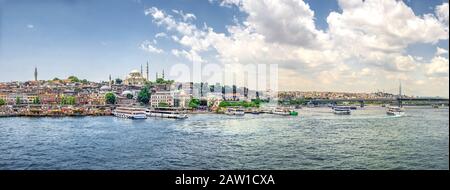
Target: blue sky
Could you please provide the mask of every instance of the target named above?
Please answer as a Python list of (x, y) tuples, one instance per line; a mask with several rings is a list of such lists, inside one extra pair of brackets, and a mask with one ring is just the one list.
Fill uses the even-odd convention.
[[(190, 48), (171, 39), (171, 35), (182, 37), (177, 31), (169, 31), (164, 24), (156, 24), (155, 18), (144, 14), (145, 10), (154, 7), (175, 18), (180, 19), (172, 10), (178, 10), (195, 15), (196, 19), (191, 20), (189, 24), (196, 26), (200, 31), (204, 24), (213, 29), (215, 33), (231, 36), (227, 26), (239, 25), (257, 20), (249, 17), (249, 13), (252, 9), (244, 3), (241, 7), (231, 4), (223, 5), (219, 0), (167, 0), (163, 1), (143, 0), (43, 0), (39, 1), (29, 0), (0, 0), (0, 64), (1, 70), (0, 81), (32, 80), (34, 67), (38, 66), (40, 79), (50, 79), (54, 77), (64, 78), (70, 75), (74, 75), (94, 81), (107, 80), (110, 73), (113, 77), (123, 77), (133, 69), (139, 69), (140, 65), (150, 61), (150, 68), (151, 78), (154, 78), (154, 73), (163, 69), (169, 69), (171, 65), (178, 63), (190, 64), (188, 59), (181, 57), (174, 56), (171, 50), (190, 50)], [(327, 19), (332, 11), (342, 14), (343, 10), (338, 1), (330, 0), (305, 0), (305, 2), (314, 13), (314, 30), (321, 31), (328, 34), (329, 26)], [(448, 50), (448, 38), (432, 43), (419, 41), (409, 44), (397, 52), (403, 56), (421, 57), (421, 63), (425, 65), (435, 57), (437, 47)], [(389, 89), (396, 85), (384, 87), (386, 79), (380, 79), (380, 83), (366, 89), (359, 88), (368, 84), (355, 85), (335, 85), (324, 82), (323, 88), (315, 88), (314, 85), (290, 86), (285, 88), (291, 90), (325, 90), (328, 84), (331, 90), (342, 91), (372, 91), (383, 88)], [(435, 14), (435, 8), (448, 0), (403, 1), (419, 18), (425, 14)], [(229, 55), (217, 49), (208, 47), (213, 50), (195, 52), (202, 56), (207, 61), (217, 61), (217, 55), (224, 56)], [(411, 85), (426, 82), (426, 77), (418, 74), (414, 71), (409, 71), (404, 74), (410, 81)], [(153, 46), (165, 52), (159, 53), (145, 51), (139, 46), (146, 40), (151, 41)], [(356, 71), (365, 68), (371, 69), (383, 64), (354, 66), (350, 63), (344, 62)], [(418, 87), (411, 91), (426, 95), (427, 88)], [(167, 33), (168, 37), (156, 38), (155, 35), (161, 32)], [(328, 70), (319, 71), (316, 66), (313, 71), (322, 74)], [(299, 72), (297, 75), (303, 78), (312, 78)], [(254, 32), (268, 36), (264, 31), (259, 32), (257, 27)], [(442, 57), (448, 59), (448, 54), (443, 53)], [(294, 44), (303, 50), (302, 44)], [(303, 68), (302, 63), (298, 63), (298, 68)], [(444, 82), (448, 85), (448, 75)], [(443, 95), (433, 91), (431, 94)], [(297, 67), (290, 65), (285, 68)], [(442, 94), (448, 97), (448, 92)], [(275, 46), (280, 42), (274, 41)]]

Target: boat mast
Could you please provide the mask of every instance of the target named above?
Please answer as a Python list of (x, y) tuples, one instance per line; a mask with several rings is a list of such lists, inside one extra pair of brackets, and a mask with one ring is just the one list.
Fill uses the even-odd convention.
[(399, 107), (402, 107), (402, 100), (401, 102), (402, 94), (402, 89), (401, 80), (399, 80), (399, 92), (398, 101)]

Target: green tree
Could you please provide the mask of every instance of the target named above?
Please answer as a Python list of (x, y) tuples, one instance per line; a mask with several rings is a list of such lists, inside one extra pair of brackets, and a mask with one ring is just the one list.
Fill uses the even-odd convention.
[(157, 78), (156, 81), (157, 84), (164, 84), (165, 80), (162, 78)]
[(123, 79), (117, 78), (115, 80), (115, 84), (122, 84), (123, 81), (121, 80)]
[(84, 79), (80, 81), (82, 84), (88, 84), (89, 83), (88, 80)]
[(169, 107), (169, 104), (168, 104), (164, 102), (160, 102), (159, 104), (158, 102), (158, 107)]
[(116, 96), (113, 94), (115, 93), (109, 92), (107, 94), (106, 92), (105, 99), (107, 104), (115, 104), (116, 102)]
[(200, 100), (198, 99), (191, 99), (188, 105), (190, 108), (194, 108), (194, 109), (198, 108), (200, 104)]
[(37, 97), (33, 99), (32, 103), (35, 104), (40, 104), (40, 100), (39, 97)]
[(69, 82), (75, 83), (76, 82), (80, 82), (80, 81), (77, 77), (73, 76), (69, 76), (68, 79), (69, 80), (71, 81)]
[(0, 100), (0, 106), (2, 106), (6, 104), (5, 100), (1, 99)]
[(75, 105), (76, 103), (76, 98), (72, 96), (68, 96), (67, 99), (67, 104), (70, 105)]
[(62, 96), (61, 99), (60, 104), (63, 105), (75, 105), (76, 103), (76, 98), (72, 96)]
[(155, 82), (157, 84), (173, 84), (174, 82), (174, 80), (165, 80), (162, 78), (157, 78)]
[(127, 99), (133, 99), (133, 95), (132, 94), (128, 94), (126, 95)]
[(20, 97), (16, 97), (16, 104), (21, 104), (21, 98)]
[(148, 104), (150, 100), (150, 93), (148, 87), (143, 87), (145, 88), (142, 88), (138, 95), (137, 99), (140, 103), (144, 104)]

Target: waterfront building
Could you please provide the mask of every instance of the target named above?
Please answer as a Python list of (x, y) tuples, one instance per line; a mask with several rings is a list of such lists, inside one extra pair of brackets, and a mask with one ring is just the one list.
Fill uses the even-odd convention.
[(126, 85), (141, 86), (145, 85), (146, 80), (138, 70), (134, 70), (130, 72), (124, 81), (125, 86)]
[(181, 90), (176, 90), (174, 93), (174, 107), (184, 108), (183, 109), (190, 107), (189, 106), (189, 102), (191, 99), (191, 97), (182, 90), (180, 89)]
[(174, 102), (174, 98), (173, 94), (169, 91), (157, 91), (151, 95), (151, 101), (150, 99), (151, 105), (151, 107), (159, 107), (160, 103), (164, 103), (171, 107), (173, 106)]
[(0, 99), (4, 100), (6, 102), (8, 97), (9, 96), (5, 93), (0, 93)]

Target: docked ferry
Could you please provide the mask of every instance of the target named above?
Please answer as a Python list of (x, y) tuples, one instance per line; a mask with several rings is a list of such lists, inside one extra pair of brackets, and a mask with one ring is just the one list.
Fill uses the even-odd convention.
[(114, 116), (123, 118), (134, 119), (145, 119), (147, 118), (146, 113), (144, 108), (125, 107), (118, 107), (112, 112)]
[(147, 109), (146, 111), (146, 115), (149, 117), (156, 117), (167, 118), (180, 119), (184, 119), (188, 118), (188, 115), (178, 109), (174, 108), (156, 108), (154, 109)]
[(287, 116), (291, 115), (291, 111), (287, 109), (284, 109), (278, 108), (274, 110), (273, 109), (272, 114), (278, 115)]
[(226, 115), (232, 115), (241, 116), (245, 115), (245, 111), (243, 109), (237, 108), (228, 108), (225, 112)]

